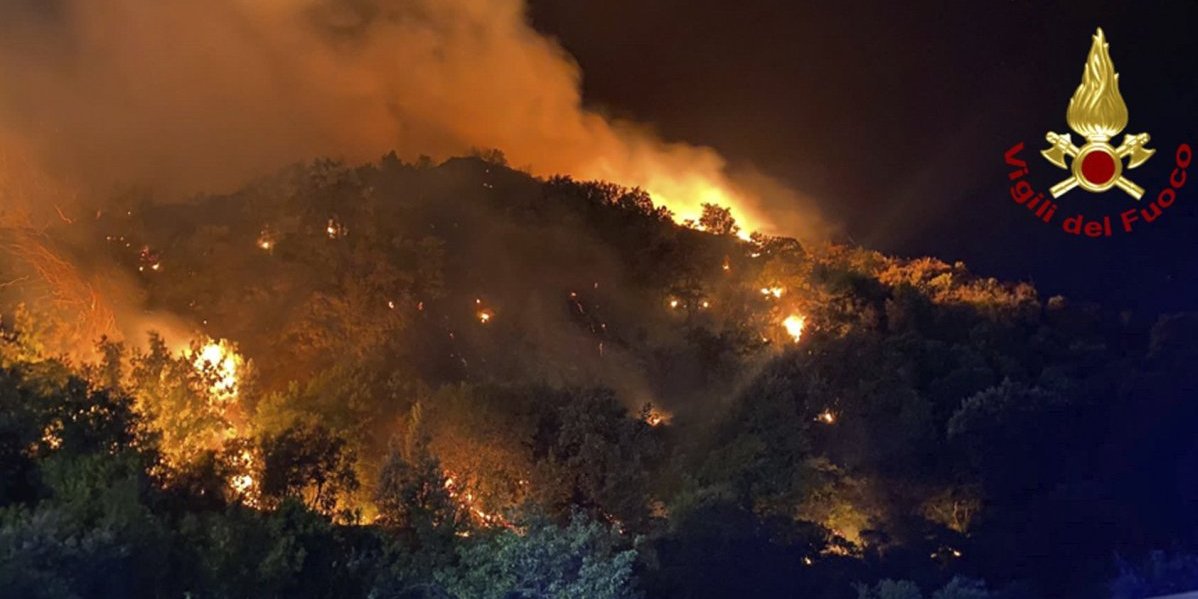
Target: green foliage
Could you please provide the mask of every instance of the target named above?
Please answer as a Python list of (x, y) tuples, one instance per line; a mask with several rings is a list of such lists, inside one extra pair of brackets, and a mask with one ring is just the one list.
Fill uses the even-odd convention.
[(1152, 551), (1141, 563), (1133, 563), (1120, 559), (1118, 576), (1110, 583), (1111, 599), (1131, 599), (1187, 593), (1198, 587), (1198, 557), (1192, 554), (1157, 551)]
[(347, 449), (345, 440), (332, 434), (323, 427), (293, 426), (275, 435), (268, 435), (261, 440), (259, 449), (262, 460), (258, 483), (262, 501), (269, 506), (283, 505), (288, 498), (300, 501), (309, 508), (325, 514), (332, 514), (341, 499), (357, 490), (359, 484), (354, 470), (355, 456)]
[[(858, 599), (923, 599), (924, 595), (913, 581), (906, 580), (897, 580), (885, 579), (872, 586), (856, 584)], [(953, 577), (950, 581), (931, 595), (931, 599), (989, 599), (997, 595), (987, 590), (984, 582), (962, 577)]]
[(645, 526), (649, 517), (647, 492), (650, 475), (661, 449), (653, 430), (645, 422), (628, 418), (627, 411), (607, 389), (569, 391), (559, 396), (552, 428), (544, 429), (533, 450), (533, 456), (538, 462), (530, 484), (536, 497), (548, 508), (568, 512), (572, 506), (586, 510), (594, 517), (613, 519), (639, 531)]
[(877, 583), (871, 587), (858, 584), (856, 588), (858, 599), (922, 599), (923, 595), (918, 586), (911, 581), (903, 580), (898, 581), (887, 579)]
[(168, 462), (174, 465), (187, 464), (205, 451), (218, 449), (230, 426), (221, 406), (216, 403), (207, 391), (210, 380), (185, 356), (172, 354), (162, 337), (152, 332), (148, 337), (148, 349), (135, 351), (129, 359), (131, 365), (128, 386), (132, 391), (138, 411), (161, 438), (160, 445)]
[(948, 438), (962, 448), (972, 464), (995, 492), (1007, 493), (1037, 485), (1043, 481), (1059, 478), (1060, 474), (1053, 469), (1060, 462), (1052, 455), (1060, 450), (1058, 432), (1066, 420), (1068, 406), (1058, 394), (1006, 380), (1000, 385), (981, 392), (964, 400), (948, 422)]
[(987, 590), (985, 582), (957, 576), (950, 580), (945, 586), (933, 593), (932, 599), (989, 599), (995, 596), (995, 594)]
[(509, 597), (533, 597), (550, 599), (631, 599), (639, 596), (633, 585), (633, 567), (637, 554), (636, 549), (621, 549), (620, 534), (580, 514), (575, 514), (566, 527), (559, 527), (543, 516), (532, 515), (517, 524), (519, 531), (503, 530), (466, 545), (460, 551), (460, 564), (455, 568), (438, 574), (438, 578), (453, 595), (461, 599), (501, 599)]
[(446, 478), (435, 458), (420, 450), (408, 452), (409, 457), (405, 457), (403, 452), (393, 451), (384, 465), (380, 475), (375, 500), (379, 515), (378, 524), (395, 532), (407, 535), (422, 546), (435, 545), (443, 546), (458, 532), (464, 528), (466, 515), (450, 495)]
[(178, 549), (185, 564), (180, 570), (187, 577), (179, 584), (191, 594), (224, 597), (262, 596), (312, 597), (364, 597), (383, 553), (380, 540), (369, 535), (337, 527), (325, 517), (308, 509), (297, 501), (288, 499), (277, 509), (264, 513), (243, 509), (236, 509), (223, 513), (189, 515), (179, 523)]

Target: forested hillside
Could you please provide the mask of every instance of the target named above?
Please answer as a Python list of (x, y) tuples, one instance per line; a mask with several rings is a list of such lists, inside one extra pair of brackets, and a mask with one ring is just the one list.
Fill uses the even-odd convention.
[[(1030, 284), (1000, 282), (933, 258), (899, 259), (858, 248), (746, 234), (721, 207), (708, 205), (701, 220), (679, 225), (644, 192), (607, 183), (533, 178), (490, 155), (405, 165), (393, 156), (358, 167), (327, 161), (294, 167), (232, 193), (167, 202), (141, 191), (117, 197), (113, 208), (42, 231), (5, 229), (0, 360), (0, 595), (18, 597), (678, 597), (932, 598), (1137, 597), (1198, 587), (1198, 411), (1191, 402), (1198, 385), (1198, 315), (1145, 316), (1038, 295)], [(89, 297), (83, 270), (111, 262), (134, 283), (120, 300)], [(111, 324), (132, 305), (146, 326), (122, 338)]]

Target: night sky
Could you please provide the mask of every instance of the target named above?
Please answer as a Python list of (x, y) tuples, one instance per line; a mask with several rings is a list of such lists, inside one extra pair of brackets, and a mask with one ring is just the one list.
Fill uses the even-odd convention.
[(1010, 201), (1003, 152), (1022, 139), (1036, 189), (1045, 190), (1066, 175), (1039, 157), (1045, 131), (1066, 132), (1065, 109), (1078, 82), (1095, 27), (1104, 28), (1130, 116), (1126, 133), (1150, 132), (1157, 155), (1127, 176), (1147, 189), (1144, 205), (1167, 183), (1177, 145), (1198, 142), (1193, 112), (1198, 55), (1198, 3), (1172, 4), (1091, 2), (1048, 6), (1040, 2), (923, 4), (812, 4), (775, 0), (732, 3), (702, 0), (532, 0), (531, 17), (536, 28), (557, 38), (581, 65), (586, 102), (609, 113), (653, 123), (665, 138), (713, 146), (736, 164), (752, 164), (816, 199), (825, 212), (844, 227), (843, 239), (886, 252), (964, 261), (982, 275), (1033, 281), (1045, 297), (1059, 293), (1150, 316), (1158, 312), (1198, 308), (1198, 238), (1198, 183), (1191, 183), (1158, 221), (1112, 239), (1077, 238), (1059, 230), (1061, 216), (1117, 214), (1138, 204), (1118, 190), (1098, 195), (1075, 190), (1059, 199), (1062, 213), (1050, 227)]

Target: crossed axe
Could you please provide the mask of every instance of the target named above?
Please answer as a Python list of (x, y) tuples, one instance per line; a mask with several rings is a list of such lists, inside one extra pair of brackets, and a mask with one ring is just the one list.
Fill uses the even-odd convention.
[[(1093, 145), (1104, 146), (1112, 151), (1119, 161), (1130, 156), (1127, 168), (1133, 170), (1154, 154), (1156, 150), (1144, 147), (1151, 137), (1146, 133), (1124, 135), (1123, 143), (1117, 148), (1111, 148), (1105, 141), (1091, 140), (1080, 149), (1073, 144), (1069, 133), (1059, 134), (1050, 131), (1046, 135), (1046, 141), (1053, 145), (1041, 152), (1048, 161), (1062, 169), (1069, 169), (1065, 162), (1064, 157), (1076, 158), (1087, 147)], [(1082, 183), (1075, 168), (1073, 175), (1051, 187), (1050, 192), (1055, 199)], [(1144, 195), (1144, 189), (1126, 178), (1120, 173), (1113, 184), (1138, 200)], [(1104, 151), (1097, 149), (1093, 151)]]

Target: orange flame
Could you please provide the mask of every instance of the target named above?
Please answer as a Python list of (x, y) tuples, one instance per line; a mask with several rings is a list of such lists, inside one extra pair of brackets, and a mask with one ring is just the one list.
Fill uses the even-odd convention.
[(796, 344), (800, 341), (805, 325), (805, 317), (801, 315), (792, 314), (781, 323)]

